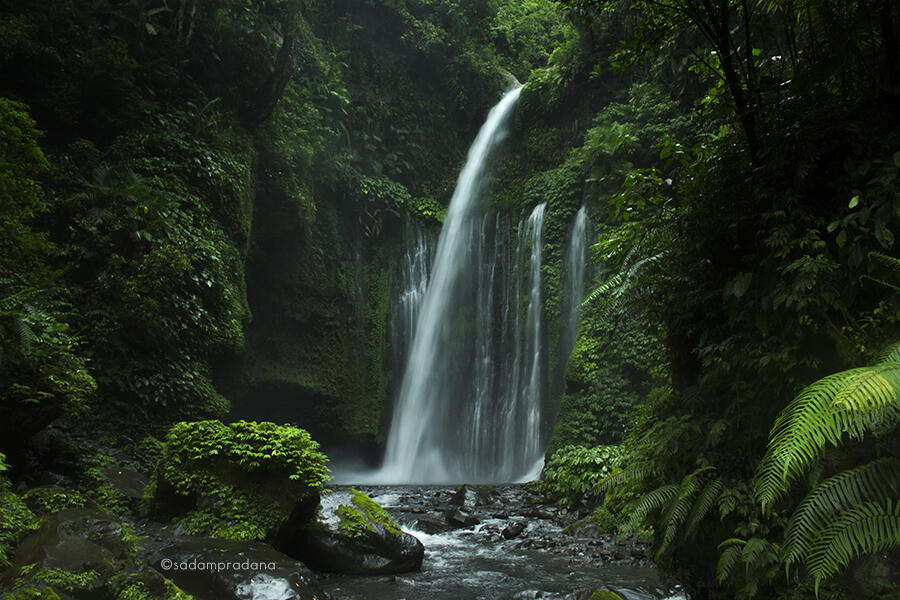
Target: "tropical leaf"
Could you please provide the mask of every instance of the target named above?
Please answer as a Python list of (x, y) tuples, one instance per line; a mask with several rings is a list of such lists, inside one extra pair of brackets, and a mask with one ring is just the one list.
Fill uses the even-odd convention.
[(702, 520), (717, 503), (721, 495), (725, 488), (725, 483), (720, 479), (713, 479), (707, 483), (698, 496), (685, 522), (684, 529), (686, 536), (693, 535)]
[(730, 576), (734, 568), (740, 561), (742, 554), (742, 548), (745, 543), (744, 540), (734, 539), (725, 540), (719, 547), (726, 546), (720, 556), (717, 564), (716, 575), (717, 579), (720, 583), (724, 583)]
[(810, 492), (794, 512), (786, 532), (784, 549), (786, 566), (799, 562), (807, 555), (814, 541), (829, 525), (838, 513), (851, 507), (862, 504), (867, 501), (875, 501), (900, 496), (900, 459), (888, 457), (878, 459), (856, 468), (843, 471), (827, 479)]
[(887, 346), (880, 354), (876, 363), (879, 364), (893, 362), (900, 362), (900, 340)]
[(665, 505), (668, 501), (677, 496), (681, 488), (680, 484), (668, 484), (660, 487), (643, 496), (636, 504), (628, 523), (632, 529), (637, 529), (643, 524), (649, 514)]
[(759, 466), (755, 483), (757, 497), (765, 510), (786, 493), (790, 482), (805, 473), (816, 460), (821, 457), (827, 444), (839, 446), (845, 433), (860, 439), (867, 431), (892, 423), (900, 414), (900, 363), (892, 362), (845, 371), (830, 375), (809, 386), (782, 411), (775, 421), (766, 453)]
[(888, 499), (884, 503), (874, 502), (867, 502), (844, 511), (816, 540), (806, 561), (807, 568), (814, 580), (816, 593), (822, 581), (833, 576), (850, 564), (853, 559), (863, 554), (870, 554), (900, 547), (900, 504)]

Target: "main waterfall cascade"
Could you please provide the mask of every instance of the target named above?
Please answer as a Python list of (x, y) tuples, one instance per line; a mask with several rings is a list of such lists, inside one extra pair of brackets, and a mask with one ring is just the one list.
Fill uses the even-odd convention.
[(392, 299), (390, 332), (395, 361), (405, 361), (405, 369), (394, 408), (382, 469), (365, 479), (387, 483), (506, 482), (520, 480), (540, 467), (546, 443), (542, 413), (547, 393), (543, 335), (542, 258), (545, 203), (537, 205), (516, 224), (506, 214), (488, 211), (480, 201), (493, 152), (506, 136), (511, 115), (521, 88), (508, 92), (489, 115), (469, 151), (467, 161), (460, 175), (435, 249), (427, 234), (412, 223), (405, 226), (405, 250), (399, 275), (400, 288)]

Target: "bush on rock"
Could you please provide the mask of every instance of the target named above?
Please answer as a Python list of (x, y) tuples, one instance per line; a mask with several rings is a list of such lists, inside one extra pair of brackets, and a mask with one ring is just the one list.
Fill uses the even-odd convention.
[(154, 486), (150, 491), (152, 512), (160, 516), (177, 517), (187, 533), (240, 540), (271, 538), (283, 524), (303, 512), (311, 518), (318, 503), (319, 493), (329, 477), (325, 456), (306, 431), (292, 426), (242, 421), (226, 424), (213, 420), (193, 422), (181, 422), (174, 425), (166, 436)]

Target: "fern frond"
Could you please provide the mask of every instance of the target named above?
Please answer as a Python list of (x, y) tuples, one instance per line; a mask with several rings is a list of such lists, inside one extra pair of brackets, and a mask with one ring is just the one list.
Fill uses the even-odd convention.
[(838, 519), (822, 533), (816, 541), (806, 562), (809, 571), (814, 580), (816, 595), (822, 581), (834, 575), (858, 556), (900, 547), (900, 503), (895, 504), (889, 499), (884, 504), (869, 502), (856, 506), (842, 513)]
[(598, 494), (607, 492), (613, 489), (643, 481), (658, 473), (658, 469), (650, 465), (643, 463), (631, 463), (622, 470), (614, 473), (600, 481), (595, 487), (593, 491)]
[(848, 378), (847, 384), (841, 389), (832, 402), (834, 413), (840, 421), (842, 431), (858, 439), (862, 438), (866, 431), (877, 427), (900, 415), (900, 362), (889, 362), (878, 364)]
[(662, 520), (665, 525), (662, 542), (657, 551), (657, 557), (662, 556), (675, 538), (679, 530), (687, 518), (694, 504), (694, 500), (703, 483), (703, 475), (707, 472), (715, 469), (711, 466), (707, 466), (698, 469), (687, 475), (680, 484), (677, 495), (674, 500), (669, 502)]
[(900, 416), (900, 363), (885, 363), (879, 365), (848, 370), (830, 375), (810, 385), (779, 414), (772, 429), (767, 450), (758, 468), (755, 487), (757, 497), (765, 510), (786, 493), (790, 481), (800, 476), (823, 454), (826, 444), (839, 445), (844, 432), (859, 439), (868, 430)]
[(784, 549), (786, 567), (800, 561), (809, 552), (811, 545), (816, 538), (834, 519), (836, 514), (855, 505), (900, 496), (900, 459), (888, 457), (878, 459), (856, 468), (847, 470), (825, 480), (807, 495), (795, 511), (787, 528)]
[(890, 270), (900, 275), (900, 259), (878, 252), (871, 252), (867, 255), (871, 261), (878, 263)]
[(669, 484), (656, 489), (643, 496), (637, 503), (629, 520), (628, 524), (632, 529), (636, 529), (642, 525), (649, 514), (660, 508), (673, 498), (677, 496), (681, 487), (679, 484)]
[[(839, 437), (838, 427), (831, 415), (831, 402), (846, 382), (846, 371), (827, 376), (804, 389), (777, 417), (771, 432), (767, 450), (758, 468), (758, 474), (755, 482), (756, 494), (764, 509), (779, 499), (786, 491), (786, 483), (803, 472), (807, 465), (820, 457), (826, 441), (836, 442)], [(863, 368), (856, 371), (868, 370)]]
[(892, 362), (900, 362), (900, 341), (896, 341), (888, 346), (880, 353), (876, 364), (880, 364)]
[(720, 545), (720, 547), (726, 543), (732, 543), (724, 549), (718, 560), (716, 571), (716, 576), (719, 583), (724, 583), (730, 577), (731, 573), (740, 560), (742, 553), (742, 547), (745, 543), (743, 540), (731, 539)]
[(713, 479), (707, 483), (698, 496), (686, 520), (684, 529), (686, 537), (694, 534), (697, 527), (702, 520), (717, 503), (725, 486), (724, 482), (720, 479)]

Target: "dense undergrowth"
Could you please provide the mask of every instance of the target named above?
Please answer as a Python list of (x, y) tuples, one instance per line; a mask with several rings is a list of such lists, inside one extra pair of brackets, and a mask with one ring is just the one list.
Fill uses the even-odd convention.
[[(525, 83), (507, 156), (494, 174), (493, 203), (515, 215), (548, 201), (544, 264), (548, 399), (560, 398), (542, 489), (569, 505), (590, 505), (599, 530), (653, 535), (657, 560), (689, 584), (696, 598), (889, 597), (897, 592), (897, 353), (878, 354), (900, 336), (895, 232), (900, 231), (900, 144), (898, 106), (898, 10), (889, 0), (861, 2), (542, 0), (437, 0), (144, 2), (55, 0), (46, 4), (0, 2), (0, 404), (0, 503), (0, 562), (42, 518), (90, 503), (117, 515), (135, 514), (142, 503), (109, 483), (112, 470), (151, 473), (161, 455), (189, 463), (231, 447), (224, 416), (292, 421), (333, 447), (378, 448), (394, 382), (387, 336), (388, 301), (405, 213), (432, 227), (440, 221), (468, 143), (512, 74)], [(594, 288), (585, 300), (575, 348), (567, 361), (560, 324), (565, 242), (574, 214), (585, 203), (597, 228)], [(224, 497), (236, 480), (204, 479), (196, 473), (172, 486), (207, 485), (200, 504), (178, 508), (185, 525), (199, 532), (263, 539), (274, 525)], [(12, 481), (34, 486), (46, 472), (62, 475), (59, 494), (14, 491)], [(272, 430), (271, 440), (304, 440), (294, 429)], [(155, 584), (137, 580), (119, 583), (114, 592)]]

